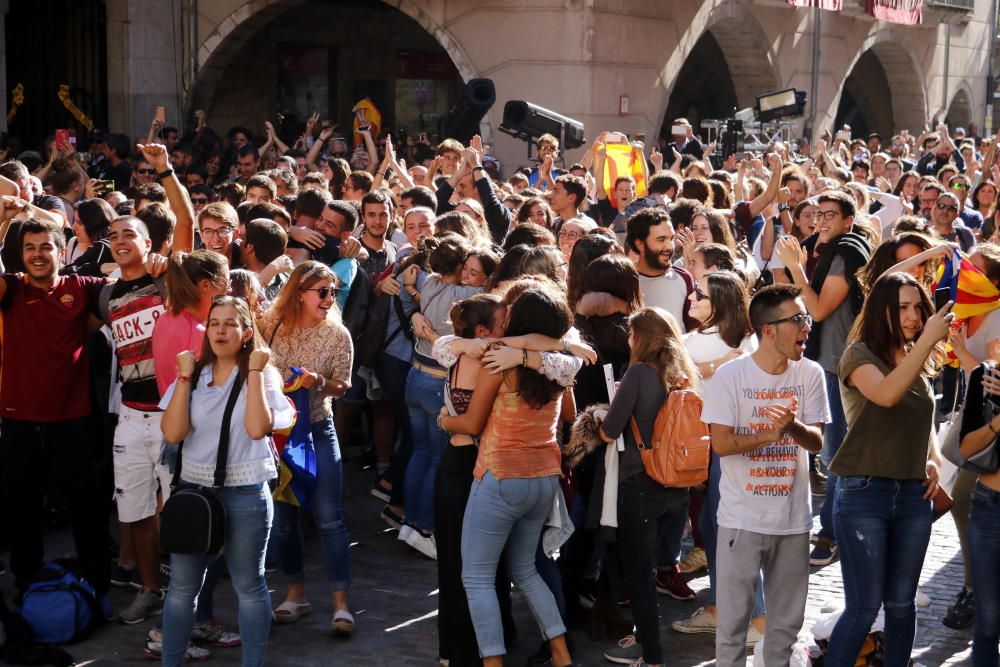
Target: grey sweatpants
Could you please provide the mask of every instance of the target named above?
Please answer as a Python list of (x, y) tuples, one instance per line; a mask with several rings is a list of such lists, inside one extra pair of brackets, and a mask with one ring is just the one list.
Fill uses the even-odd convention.
[(759, 570), (763, 570), (767, 610), (764, 661), (766, 667), (784, 667), (789, 664), (791, 649), (803, 624), (807, 597), (809, 569), (809, 534), (769, 535), (719, 526), (717, 546), (717, 608), (716, 667), (745, 667), (747, 654), (746, 638), (754, 604), (754, 596)]

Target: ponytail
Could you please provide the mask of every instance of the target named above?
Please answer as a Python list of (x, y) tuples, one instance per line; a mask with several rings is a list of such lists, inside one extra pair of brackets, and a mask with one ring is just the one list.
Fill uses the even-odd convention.
[(216, 285), (224, 285), (228, 275), (228, 265), (224, 256), (210, 250), (198, 249), (190, 253), (176, 252), (171, 254), (166, 274), (167, 294), (167, 307), (171, 314), (178, 315), (186, 309), (200, 304), (202, 297), (198, 284), (202, 279)]

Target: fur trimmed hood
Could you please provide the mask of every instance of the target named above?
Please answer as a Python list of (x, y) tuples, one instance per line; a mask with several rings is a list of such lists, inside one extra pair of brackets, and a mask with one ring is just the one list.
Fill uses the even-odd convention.
[(577, 465), (589, 454), (605, 444), (598, 431), (601, 424), (594, 418), (594, 412), (598, 410), (608, 410), (609, 404), (594, 404), (579, 413), (571, 429), (569, 442), (563, 450), (563, 458), (567, 467), (573, 468)]

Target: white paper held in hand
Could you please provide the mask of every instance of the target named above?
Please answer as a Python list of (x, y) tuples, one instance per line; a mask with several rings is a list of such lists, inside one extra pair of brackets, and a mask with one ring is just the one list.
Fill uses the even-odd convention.
[[(611, 401), (613, 401), (616, 391), (616, 383), (611, 364), (605, 364), (603, 367), (609, 399), (609, 406)], [(624, 452), (624, 443), (623, 439), (620, 435), (615, 442), (618, 452)]]

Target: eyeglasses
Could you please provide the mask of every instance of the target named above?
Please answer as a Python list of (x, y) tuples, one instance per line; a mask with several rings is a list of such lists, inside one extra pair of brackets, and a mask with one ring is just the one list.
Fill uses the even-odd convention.
[(192, 197), (191, 200), (192, 204), (207, 204), (208, 202), (208, 198), (206, 197)]
[(695, 296), (698, 301), (705, 300), (710, 298), (706, 292), (702, 291), (700, 287), (696, 285), (694, 291)]
[(813, 318), (809, 314), (798, 313), (794, 315), (765, 323), (767, 325), (775, 325), (786, 322), (794, 323), (797, 327), (802, 328), (811, 327), (813, 323)]
[(950, 186), (951, 189), (956, 190), (970, 190), (970, 185), (966, 183), (958, 182), (960, 183), (955, 183)]
[(558, 237), (561, 240), (565, 240), (574, 241), (578, 240), (581, 236), (580, 232), (567, 230), (560, 230)]
[(339, 289), (331, 287), (324, 287), (320, 288), (302, 288), (302, 291), (316, 291), (321, 301), (332, 295), (336, 296), (339, 291)]
[(814, 214), (816, 219), (828, 220), (832, 220), (842, 215), (839, 211), (827, 210), (829, 211), (818, 211)]
[(958, 212), (958, 206), (953, 204), (947, 204), (939, 202), (935, 205), (938, 210), (949, 210), (953, 212)]
[(229, 226), (217, 229), (209, 228), (205, 228), (201, 229), (201, 237), (205, 239), (210, 239), (217, 236), (224, 237), (231, 235), (233, 228)]
[(136, 169), (136, 172), (140, 174), (147, 175), (154, 175), (157, 173), (155, 169), (143, 169), (139, 168), (141, 169)]

